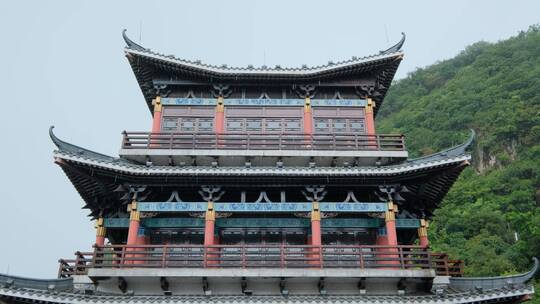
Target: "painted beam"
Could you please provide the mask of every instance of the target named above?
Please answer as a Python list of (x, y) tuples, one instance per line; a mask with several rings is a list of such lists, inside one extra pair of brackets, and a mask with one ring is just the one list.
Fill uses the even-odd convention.
[(402, 229), (416, 229), (420, 227), (420, 219), (398, 219), (400, 218), (396, 219), (396, 227)]
[[(312, 208), (311, 203), (251, 203), (229, 202), (215, 202), (214, 207), (216, 212), (289, 212), (310, 212)], [(142, 212), (202, 212), (206, 211), (206, 202), (140, 202), (137, 209)], [(341, 203), (340, 203), (334, 202), (319, 203), (322, 212), (360, 213), (367, 212), (385, 212), (387, 209), (387, 204), (378, 202)]]
[(251, 228), (268, 227), (291, 228), (307, 228), (311, 225), (309, 219), (303, 218), (219, 218), (216, 222), (216, 226), (220, 228)]
[[(306, 218), (218, 218), (216, 221), (216, 227), (221, 228), (247, 228), (268, 227), (291, 228), (310, 228), (310, 220)], [(142, 218), (142, 226), (149, 228), (204, 228), (204, 219), (200, 218)], [(382, 219), (374, 218), (323, 218), (321, 221), (323, 230), (325, 228), (378, 228), (383, 226)], [(129, 228), (129, 218), (104, 218), (104, 227), (109, 228)], [(396, 219), (396, 225), (398, 229), (416, 229), (420, 227), (420, 220), (416, 219)]]
[[(304, 107), (305, 99), (224, 99), (224, 105), (227, 106), (293, 106)], [(161, 98), (162, 105), (167, 106), (175, 105), (184, 106), (191, 106), (195, 105), (206, 106), (215, 106), (216, 102), (215, 98)], [(322, 107), (329, 106), (352, 107), (363, 107), (368, 103), (363, 99), (311, 99), (311, 106), (318, 106)]]
[(387, 203), (370, 202), (348, 203), (320, 202), (320, 207), (322, 212), (385, 212), (388, 207)]

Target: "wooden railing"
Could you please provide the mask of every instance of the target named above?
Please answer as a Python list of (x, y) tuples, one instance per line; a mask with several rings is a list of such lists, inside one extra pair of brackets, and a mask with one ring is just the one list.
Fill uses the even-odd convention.
[(435, 261), (428, 249), (417, 246), (327, 246), (293, 245), (220, 245), (207, 246), (199, 245), (140, 245), (136, 246), (118, 245), (95, 247), (94, 252), (77, 252), (75, 259), (60, 259), (59, 277), (63, 278), (81, 274), (87, 274), (88, 269), (93, 268), (264, 268), (358, 268), (362, 269), (375, 268), (410, 269), (435, 269), (437, 273), (452, 275), (460, 275), (457, 271), (448, 261), (444, 262), (444, 256), (438, 254)]
[(226, 133), (222, 134), (208, 133), (161, 133), (139, 132), (123, 132), (122, 149), (214, 149), (237, 150), (353, 150), (357, 151), (368, 150), (395, 151), (405, 151), (404, 136), (399, 134), (381, 135), (353, 134), (355, 133), (345, 134), (311, 135), (295, 133), (279, 134)]
[(439, 275), (444, 275), (456, 277), (462, 277), (464, 270), (464, 262), (461, 260), (451, 260), (446, 253), (431, 253), (431, 260), (433, 267)]

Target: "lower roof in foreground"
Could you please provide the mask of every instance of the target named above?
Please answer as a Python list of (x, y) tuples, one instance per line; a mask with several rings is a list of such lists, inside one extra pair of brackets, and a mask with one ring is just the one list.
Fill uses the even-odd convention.
[(48, 280), (24, 278), (0, 274), (0, 303), (220, 303), (224, 304), (241, 303), (249, 304), (254, 303), (337, 303), (341, 304), (350, 303), (516, 303), (530, 299), (534, 293), (534, 287), (528, 282), (533, 278), (539, 267), (538, 259), (534, 258), (534, 266), (527, 272), (516, 275), (493, 277), (460, 278), (438, 277), (433, 282), (430, 293), (414, 294), (371, 295), (367, 294), (349, 295), (322, 295), (318, 294), (308, 295), (240, 295), (140, 295), (135, 292), (127, 292), (120, 294), (93, 292), (89, 292), (84, 289), (76, 288), (73, 279), (60, 279)]
[(38, 290), (0, 288), (0, 300), (10, 303), (125, 303), (205, 303), (236, 304), (267, 303), (288, 303), (292, 304), (301, 303), (326, 303), (346, 304), (353, 303), (423, 303), (427, 304), (432, 303), (514, 303), (526, 300), (535, 292), (532, 286), (524, 286), (514, 289), (500, 289), (481, 292), (456, 292), (443, 295), (407, 296), (365, 296), (361, 295), (353, 296), (323, 296), (319, 295), (309, 296), (242, 296), (150, 296), (106, 295), (87, 295), (82, 293), (54, 292)]

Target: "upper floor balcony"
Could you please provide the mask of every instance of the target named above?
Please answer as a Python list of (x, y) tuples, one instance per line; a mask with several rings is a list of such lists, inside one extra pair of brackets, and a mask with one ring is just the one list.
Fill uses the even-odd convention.
[(141, 163), (151, 162), (158, 165), (188, 165), (195, 163), (199, 165), (216, 166), (242, 166), (246, 165), (261, 166), (343, 166), (366, 165), (383, 165), (406, 159), (408, 154), (405, 148), (404, 136), (399, 134), (381, 134), (373, 135), (352, 133), (322, 134), (284, 133), (279, 134), (233, 133), (192, 133), (170, 132), (162, 133), (140, 132), (124, 132), (120, 154), (124, 158)]
[(376, 277), (397, 276), (422, 276), (431, 277), (435, 275), (463, 276), (463, 262), (449, 259), (446, 254), (431, 252), (428, 248), (410, 245), (389, 246), (385, 245), (325, 245), (319, 246), (303, 245), (263, 244), (218, 245), (179, 245), (120, 245), (96, 246), (92, 252), (75, 252), (75, 259), (60, 259), (59, 277), (63, 278), (75, 275), (87, 275), (91, 277), (138, 276), (146, 276), (155, 275), (156, 271), (147, 271), (152, 269), (159, 270), (160, 275), (195, 276), (207, 277), (214, 276), (274, 276), (278, 277), (289, 276), (319, 277), (323, 276), (340, 277), (346, 272), (348, 276), (372, 276)]

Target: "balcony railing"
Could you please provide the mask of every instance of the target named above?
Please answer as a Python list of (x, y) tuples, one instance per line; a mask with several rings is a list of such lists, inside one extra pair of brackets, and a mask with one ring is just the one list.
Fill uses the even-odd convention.
[(370, 269), (378, 268), (407, 269), (434, 269), (437, 274), (460, 276), (462, 272), (462, 264), (452, 264), (445, 255), (430, 253), (429, 249), (417, 246), (326, 246), (292, 245), (217, 245), (210, 246), (196, 245), (139, 245), (135, 246), (119, 245), (95, 247), (94, 252), (77, 252), (75, 259), (60, 259), (59, 277), (63, 278), (88, 273), (88, 269), (95, 268), (111, 268), (115, 269), (132, 268), (347, 268)]
[(404, 135), (396, 134), (383, 135), (349, 134), (312, 135), (295, 133), (273, 134), (229, 133), (218, 134), (214, 133), (162, 133), (140, 132), (123, 132), (122, 149), (212, 149), (235, 150), (348, 150), (361, 151), (365, 150), (394, 151), (405, 151)]

